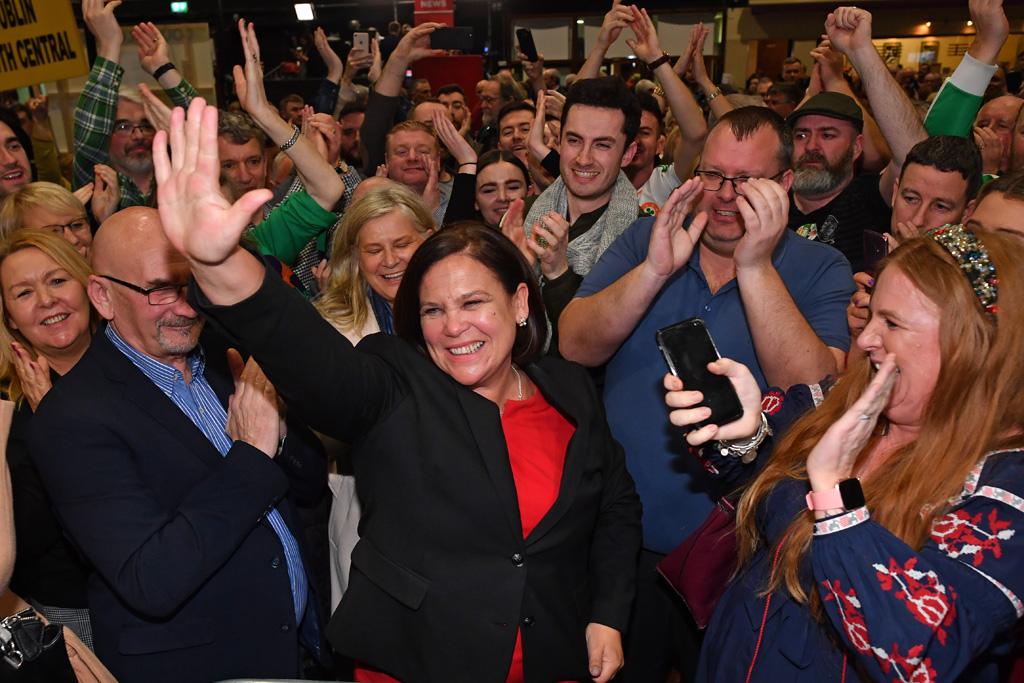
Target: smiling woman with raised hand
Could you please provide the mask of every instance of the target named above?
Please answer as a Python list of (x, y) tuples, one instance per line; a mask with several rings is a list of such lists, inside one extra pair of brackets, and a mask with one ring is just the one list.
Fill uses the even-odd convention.
[(93, 646), (86, 600), (86, 565), (64, 535), (30, 455), (25, 439), (27, 425), (36, 407), (54, 383), (77, 363), (89, 346), (97, 318), (85, 293), (91, 268), (67, 241), (55, 234), (39, 230), (23, 230), (0, 242), (0, 309), (4, 319), (0, 331), (0, 382), (4, 398), (16, 402), (7, 451), (13, 486), (17, 550), (12, 589), (52, 621), (68, 626), (88, 645)]
[[(766, 395), (767, 419), (762, 419), (756, 384), (743, 365), (721, 360), (715, 372), (729, 376), (744, 401), (744, 417), (720, 428), (711, 424), (686, 435), (691, 446), (725, 438), (703, 452), (729, 484), (749, 480), (736, 511), (740, 568), (710, 621), (699, 668), (699, 680), (795, 681), (850, 680), (995, 681), (1014, 643), (1014, 628), (1024, 611), (1018, 596), (1024, 594), (1024, 407), (1020, 397), (1024, 368), (1019, 342), (1024, 334), (1024, 247), (1012, 237), (947, 226), (902, 244), (879, 267), (867, 325), (856, 341), (867, 356), (851, 364), (821, 402), (821, 386), (799, 386)], [(708, 408), (694, 408), (701, 396), (666, 376), (672, 423), (683, 426), (708, 418)], [(751, 466), (730, 455), (740, 446), (761, 439), (769, 422), (777, 434), (806, 407), (812, 410), (786, 429), (769, 457), (765, 447)]]
[(170, 159), (162, 133), (154, 145), (161, 217), (170, 241), (189, 259), (195, 280), (189, 298), (216, 324), (251, 350), (290, 408), (316, 430), (356, 445), (353, 461), (362, 510), (361, 539), (353, 551), (351, 582), (329, 625), (328, 638), (340, 652), (361, 662), (356, 679), (420, 681), (593, 680), (606, 683), (622, 665), (621, 633), (629, 617), (640, 538), (640, 505), (620, 448), (611, 437), (596, 392), (585, 369), (539, 355), (547, 333), (538, 285), (529, 266), (510, 240), (479, 224), (454, 225), (429, 238), (408, 261), (395, 302), (395, 335), (370, 335), (354, 348), (237, 244), (248, 214), (266, 193), (251, 192), (233, 206), (216, 194), (217, 164), (209, 143), (216, 134), (216, 112), (195, 99), (186, 124), (179, 109), (172, 116)]

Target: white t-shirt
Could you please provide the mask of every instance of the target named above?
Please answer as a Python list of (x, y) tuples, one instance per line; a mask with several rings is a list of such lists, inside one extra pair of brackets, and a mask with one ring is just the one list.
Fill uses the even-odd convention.
[(641, 211), (646, 215), (655, 216), (659, 213), (661, 207), (668, 198), (672, 191), (679, 187), (682, 183), (675, 171), (673, 163), (655, 167), (647, 182), (638, 190), (638, 199)]

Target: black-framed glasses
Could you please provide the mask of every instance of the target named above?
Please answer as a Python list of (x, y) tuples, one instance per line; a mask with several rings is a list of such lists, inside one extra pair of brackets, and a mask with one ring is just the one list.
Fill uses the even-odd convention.
[(64, 224), (54, 224), (41, 226), (41, 229), (56, 234), (61, 235), (64, 231), (69, 229), (73, 232), (77, 233), (90, 230), (91, 228), (89, 221), (85, 216)]
[(145, 295), (150, 305), (166, 305), (174, 303), (180, 299), (182, 291), (187, 287), (187, 284), (167, 285), (163, 285), (147, 289), (111, 276), (103, 275), (96, 276), (103, 278)]
[(154, 126), (147, 122), (136, 124), (125, 121), (115, 123), (114, 132), (123, 135), (132, 135), (137, 128), (144, 136), (155, 135), (156, 130)]
[[(717, 172), (696, 170), (696, 175), (701, 178), (704, 191), (716, 192), (722, 189), (725, 181), (731, 181), (735, 194), (739, 196), (745, 196), (740, 186), (750, 180), (752, 176), (727, 177)], [(775, 180), (785, 173), (785, 169), (768, 178), (771, 180)]]

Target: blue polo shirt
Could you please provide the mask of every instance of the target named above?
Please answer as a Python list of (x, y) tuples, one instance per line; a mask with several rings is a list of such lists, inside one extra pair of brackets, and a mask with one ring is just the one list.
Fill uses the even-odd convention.
[[(735, 278), (712, 294), (700, 266), (700, 252), (697, 248), (687, 265), (675, 273), (655, 298), (641, 321), (608, 363), (604, 397), (608, 420), (613, 434), (625, 449), (627, 467), (634, 480), (643, 504), (644, 548), (662, 553), (670, 552), (702, 523), (717, 498), (726, 493), (689, 451), (682, 430), (669, 424), (662, 380), (668, 369), (655, 342), (656, 330), (696, 315), (703, 318), (721, 355), (747, 365), (764, 391), (767, 387), (757, 359)], [(773, 255), (773, 264), (803, 316), (825, 345), (847, 351), (851, 343), (846, 321), (846, 306), (855, 288), (849, 262), (833, 247), (805, 239), (786, 229)], [(587, 297), (612, 284), (646, 259), (654, 218), (639, 218), (607, 249), (581, 285), (576, 297)]]

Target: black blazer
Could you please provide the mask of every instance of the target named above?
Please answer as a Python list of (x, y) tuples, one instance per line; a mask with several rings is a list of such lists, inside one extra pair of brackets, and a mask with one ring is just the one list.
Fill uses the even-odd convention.
[(211, 307), (195, 283), (188, 289), (192, 303), (248, 347), (287, 402), (311, 427), (355, 445), (353, 462), (362, 509), (360, 539), (353, 552), (350, 584), (327, 629), (330, 641), (340, 652), (382, 669), (404, 681), (505, 681), (518, 631), (521, 626), (526, 681), (589, 680), (585, 628), (592, 621), (625, 631), (634, 594), (635, 562), (640, 543), (640, 503), (618, 444), (612, 439), (587, 371), (579, 366), (548, 357), (524, 368), (546, 399), (574, 424), (557, 501), (529, 536), (523, 537), (516, 491), (497, 406), (449, 377), (411, 343), (383, 333), (366, 337), (356, 349), (275, 277), (267, 277), (257, 294), (230, 308)]
[[(290, 429), (285, 451), (272, 460), (252, 446), (236, 441), (225, 458), (186, 415), (100, 331), (81, 360), (45, 397), (29, 425), (29, 448), (65, 529), (95, 568), (88, 585), (96, 654), (120, 681), (215, 681), (237, 677), (295, 677), (298, 672), (298, 636), (283, 547), (264, 514), (275, 503), (296, 537), (302, 536), (292, 524), (290, 497), (313, 498), (326, 484), (326, 463), (310, 434)], [(208, 349), (205, 376), (223, 402), (234, 387), (222, 354)]]

